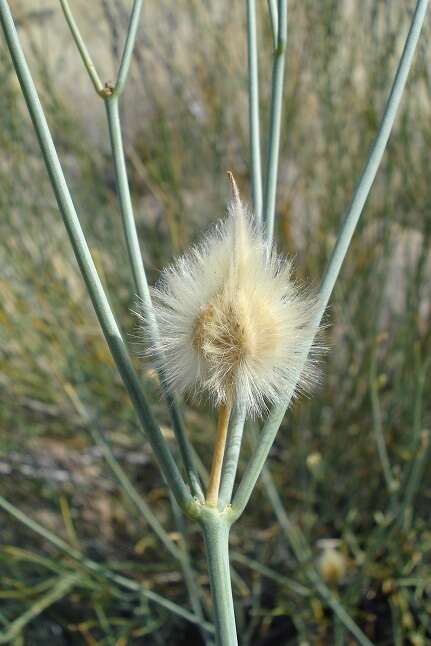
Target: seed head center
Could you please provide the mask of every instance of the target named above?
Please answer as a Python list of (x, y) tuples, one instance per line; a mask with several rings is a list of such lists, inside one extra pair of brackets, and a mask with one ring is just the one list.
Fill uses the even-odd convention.
[(202, 358), (219, 370), (223, 365), (223, 371), (226, 375), (230, 375), (244, 358), (253, 350), (253, 338), (247, 331), (241, 319), (240, 313), (234, 305), (224, 302), (223, 294), (213, 298), (211, 302), (201, 308), (195, 323), (192, 340), (193, 345)]

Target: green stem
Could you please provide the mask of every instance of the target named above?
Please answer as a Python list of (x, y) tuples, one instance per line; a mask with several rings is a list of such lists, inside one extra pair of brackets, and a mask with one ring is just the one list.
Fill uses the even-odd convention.
[[(105, 97), (107, 117), (119, 199), (126, 244), (135, 287), (149, 322), (150, 335), (153, 345), (158, 345), (159, 333), (157, 322), (154, 315), (153, 306), (139, 243), (127, 172), (119, 110), (119, 103), (118, 92), (114, 96)], [(203, 502), (204, 497), (189, 441), (186, 434), (176, 399), (167, 391), (163, 374), (159, 371), (160, 381), (169, 410), (175, 435), (178, 442), (180, 453), (186, 470), (187, 478), (193, 494)]]
[(135, 45), (141, 12), (143, 7), (143, 0), (134, 0), (125, 43), (115, 86), (114, 93), (117, 96), (121, 95), (124, 89), (129, 71), (132, 58), (133, 50)]
[(273, 45), (275, 50), (277, 45), (278, 31), (278, 15), (277, 0), (268, 0), (268, 6), (270, 17), (271, 27), (273, 39)]
[(413, 501), (418, 490), (427, 464), (430, 456), (430, 432), (422, 428), (423, 414), (424, 392), (427, 372), (430, 365), (431, 359), (429, 359), (425, 362), (425, 366), (419, 371), (418, 382), (416, 388), (416, 398), (413, 428), (413, 434), (415, 438), (415, 444), (414, 448), (415, 454), (411, 462), (408, 476), (404, 484), (404, 497), (398, 513), (398, 523), (404, 523), (406, 516), (406, 511), (413, 506)]
[(84, 65), (96, 91), (99, 95), (103, 95), (104, 91), (104, 87), (89, 53), (69, 6), (68, 0), (59, 0), (66, 20), (70, 29), (73, 38), (75, 42)]
[(278, 491), (273, 479), (268, 465), (265, 465), (262, 474), (262, 482), (267, 496), (269, 500), (281, 530), (287, 539), (298, 563), (304, 563), (309, 562), (312, 558), (312, 553), (302, 534), (297, 526), (291, 522), (289, 517), (285, 509)]
[(376, 349), (374, 349), (371, 361), (370, 378), (370, 389), (373, 424), (373, 429), (378, 453), (386, 485), (390, 498), (394, 499), (395, 490), (389, 458), (383, 429), (381, 408), (380, 403), (380, 398), (378, 390)]
[(219, 507), (222, 511), (231, 501), (232, 493), (238, 466), (245, 421), (245, 409), (236, 407), (234, 415), (229, 430), (223, 465), (220, 490), (219, 495)]
[[(83, 556), (79, 551), (73, 548), (52, 532), (33, 520), (20, 510), (10, 503), (0, 495), (0, 507), (28, 528), (55, 546), (75, 561), (81, 564), (83, 567), (121, 587), (137, 593), (163, 607), (169, 611), (193, 623), (200, 624), (200, 620), (192, 613), (177, 604), (146, 588), (138, 582), (116, 573), (96, 562)], [(214, 628), (207, 621), (202, 624), (207, 631), (212, 632)]]
[(312, 590), (299, 583), (277, 572), (257, 561), (237, 552), (233, 552), (231, 555), (231, 560), (239, 563), (251, 569), (285, 587), (292, 591), (295, 594), (301, 596), (309, 596), (312, 594)]
[[(178, 548), (169, 536), (143, 497), (138, 492), (114, 456), (109, 446), (103, 438), (99, 431), (92, 429), (91, 433), (95, 442), (102, 452), (107, 462), (127, 496), (131, 500), (166, 548), (179, 563), (182, 569), (185, 582), (193, 611), (200, 621), (205, 622), (200, 599), (200, 592), (196, 576), (191, 565), (187, 541), (184, 536), (185, 528), (177, 503), (173, 495), (171, 493), (171, 502), (176, 524), (182, 536), (182, 549)], [(202, 636), (205, 642), (209, 642), (207, 633), (202, 627)]]
[(262, 211), (262, 179), (261, 162), (260, 139), (259, 96), (258, 63), (256, 25), (256, 0), (247, 0), (247, 22), (248, 44), (248, 59), (249, 81), (248, 91), (249, 101), (249, 124), (252, 176), (253, 205), (255, 218), (258, 226), (261, 227)]
[(119, 111), (118, 95), (105, 98), (105, 103), (116, 178), (116, 182), (122, 217), (127, 250), (134, 283), (139, 297), (146, 302), (150, 301), (150, 294), (145, 272), (134, 215), (127, 173)]
[(389, 139), (403, 94), (406, 83), (427, 10), (428, 0), (417, 0), (417, 4), (392, 86), (387, 100), (377, 136), (373, 144), (349, 206), (343, 220), (340, 232), (323, 278), (320, 290), (320, 309), (318, 315), (319, 321), (328, 303), (355, 230), (374, 181)]
[[(374, 180), (395, 120), (426, 12), (428, 0), (418, 0), (406, 41), (388, 100), (386, 104), (379, 130), (349, 207), (343, 221), (337, 241), (322, 282), (319, 294), (319, 306), (315, 322), (317, 327), (326, 308), (353, 235)], [(243, 512), (264, 465), (286, 411), (290, 403), (295, 388), (291, 387), (286, 394), (284, 402), (271, 410), (259, 437), (259, 442), (243, 476), (233, 501), (234, 514), (237, 519)], [(304, 351), (303, 360), (304, 364), (312, 343), (311, 339), (308, 348)]]
[(337, 597), (320, 578), (316, 571), (310, 568), (307, 574), (307, 576), (321, 596), (336, 615), (340, 621), (345, 627), (357, 640), (361, 646), (373, 646), (373, 642), (370, 641), (353, 620), (345, 609), (340, 603)]
[(181, 552), (169, 536), (143, 497), (138, 492), (114, 456), (109, 446), (102, 436), (100, 432), (94, 429), (90, 429), (91, 434), (95, 443), (100, 449), (106, 461), (125, 493), (142, 515), (145, 520), (152, 529), (161, 542), (175, 559), (181, 560), (182, 556)]
[[(172, 556), (180, 563), (193, 611), (201, 622), (205, 622), (201, 601), (201, 590), (195, 573), (191, 564), (185, 524), (174, 496), (170, 491), (170, 497), (173, 513), (177, 527), (182, 537), (181, 548), (177, 547), (171, 539), (143, 497), (136, 489), (114, 456), (110, 447), (99, 431), (94, 428), (86, 410), (78, 395), (71, 387), (67, 391), (73, 404), (78, 412), (89, 425), (91, 434), (96, 444), (101, 450), (103, 455), (126, 495), (136, 507)], [(206, 630), (201, 624), (200, 630), (205, 644), (212, 643)]]
[(138, 30), (140, 17), (143, 6), (143, 0), (135, 0), (132, 9), (127, 33), (117, 78), (114, 87), (107, 84), (103, 85), (80, 32), (69, 5), (68, 0), (60, 0), (64, 15), (70, 29), (71, 33), (88, 74), (98, 95), (105, 99), (114, 95), (118, 97), (124, 90), (129, 71)]
[(273, 56), (272, 87), (269, 143), (268, 150), (264, 206), (263, 214), (266, 238), (268, 249), (272, 247), (274, 231), (275, 210), (279, 155), (284, 78), (285, 58), (287, 39), (287, 26), (288, 0), (278, 0), (278, 23), (277, 42)]
[(216, 509), (212, 510), (208, 510), (202, 524), (205, 541), (212, 597), (214, 605), (214, 616), (218, 646), (238, 646), (231, 582), (229, 556), (229, 537), (230, 523)]
[(51, 590), (41, 597), (23, 614), (9, 625), (6, 632), (0, 634), (0, 644), (5, 644), (13, 642), (18, 643), (19, 636), (22, 636), (22, 631), (31, 621), (56, 602), (68, 595), (75, 586), (79, 583), (80, 575), (76, 573), (72, 573), (59, 577), (57, 583), (53, 586)]
[(262, 478), (265, 489), (280, 527), (286, 538), (297, 560), (305, 569), (306, 576), (315, 589), (326, 603), (333, 611), (336, 617), (357, 640), (361, 646), (372, 646), (372, 644), (351, 617), (340, 602), (335, 594), (330, 590), (310, 563), (312, 562), (312, 553), (303, 534), (299, 528), (291, 523), (270, 472), (269, 468), (265, 466), (262, 473)]
[(107, 298), (95, 266), (78, 218), (49, 129), (28, 65), (24, 55), (7, 1), (0, 1), (0, 19), (10, 53), (38, 139), (41, 151), (65, 226), (67, 231), (81, 272), (107, 343), (138, 416), (142, 426), (145, 430), (166, 481), (176, 497), (179, 504), (184, 508), (193, 503), (191, 495), (181, 476), (170, 450), (150, 410)]
[(181, 536), (181, 545), (180, 562), (184, 577), (185, 584), (187, 589), (192, 609), (195, 614), (202, 622), (200, 628), (202, 638), (206, 645), (210, 646), (213, 642), (208, 633), (203, 626), (205, 619), (201, 600), (202, 598), (202, 590), (200, 586), (197, 574), (193, 567), (190, 557), (189, 546), (190, 542), (186, 526), (184, 520), (184, 516), (178, 506), (174, 498), (171, 493), (172, 510), (177, 530)]

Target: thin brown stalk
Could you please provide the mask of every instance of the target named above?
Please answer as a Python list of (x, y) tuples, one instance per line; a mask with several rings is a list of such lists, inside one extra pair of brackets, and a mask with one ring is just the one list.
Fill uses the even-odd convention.
[(216, 507), (218, 503), (218, 498), (223, 462), (230, 416), (232, 408), (231, 404), (222, 404), (219, 409), (218, 416), (217, 435), (214, 449), (214, 453), (206, 499), (207, 505)]

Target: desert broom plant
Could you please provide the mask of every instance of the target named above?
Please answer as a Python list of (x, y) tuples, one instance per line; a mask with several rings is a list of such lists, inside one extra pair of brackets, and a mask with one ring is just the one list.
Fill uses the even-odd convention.
[[(239, 195), (234, 191), (234, 214), (206, 244), (167, 274), (156, 295), (158, 302), (154, 311), (144, 271), (134, 222), (123, 152), (118, 104), (127, 76), (142, 3), (135, 1), (117, 82), (113, 86), (101, 83), (65, 1), (66, 15), (86, 66), (97, 92), (107, 103), (107, 113), (126, 239), (132, 270), (151, 347), (155, 350), (162, 383), (170, 407), (183, 465), (184, 478), (150, 409), (96, 270), (59, 162), (46, 120), (21, 47), (6, 0), (0, 0), (0, 16), (6, 40), (23, 91), (62, 216), (85, 282), (105, 337), (146, 436), (149, 440), (166, 482), (178, 504), (189, 517), (199, 522), (205, 537), (218, 643), (228, 645), (237, 643), (230, 576), (228, 544), (230, 527), (242, 514), (264, 465), (283, 417), (301, 379), (314, 373), (306, 370), (314, 338), (379, 166), (400, 102), (428, 3), (424, 0), (418, 1), (397, 72), (376, 139), (344, 220), (317, 298), (301, 295), (290, 278), (289, 264), (274, 257), (272, 250), (282, 99), (283, 75), (287, 28), (287, 2), (270, 3), (274, 38), (273, 85), (267, 173), (262, 211), (263, 230), (254, 227), (243, 213)], [(293, 317), (292, 331), (297, 342), (292, 355), (284, 355), (286, 345), (280, 341), (282, 361), (272, 359), (280, 381), (251, 365), (256, 348), (244, 331), (255, 313), (248, 310), (249, 302), (238, 312), (238, 303), (232, 303), (232, 293), (243, 287), (244, 266), (239, 251), (245, 243), (248, 247), (253, 263), (270, 286), (272, 280), (280, 289), (274, 295), (280, 310), (289, 301), (295, 305), (287, 314)], [(203, 249), (221, 259), (231, 254), (231, 263), (220, 263), (221, 280), (212, 287), (216, 290), (196, 306), (194, 319), (189, 320), (188, 336), (195, 362), (188, 373), (172, 376), (165, 325), (171, 325), (169, 318), (175, 311), (175, 282), (184, 270), (189, 278), (199, 263)], [(219, 412), (219, 432), (209, 489), (203, 493), (193, 456), (172, 393), (179, 384), (184, 389), (194, 388), (210, 395)], [(249, 413), (260, 413), (271, 407), (246, 470), (231, 501), (245, 416)], [(78, 560), (80, 556), (2, 499), (1, 507)], [(256, 48), (256, 36), (253, 30), (254, 5), (249, 3), (249, 47)], [(255, 115), (252, 120), (251, 139), (257, 152), (256, 95), (250, 105)], [(355, 625), (350, 628), (361, 643), (370, 643)], [(263, 328), (274, 334), (273, 322), (277, 319), (272, 311), (271, 321), (264, 321)], [(227, 437), (228, 421), (234, 407), (231, 434)], [(285, 323), (275, 338), (285, 339)], [(254, 181), (259, 181), (259, 165), (255, 164)], [(259, 191), (254, 190), (255, 200), (259, 203)], [(257, 75), (250, 85), (257, 88)], [(229, 369), (223, 372), (221, 359)], [(177, 365), (173, 368), (181, 371), (185, 366)], [(250, 69), (255, 69), (251, 54)], [(257, 205), (257, 223), (261, 219)]]

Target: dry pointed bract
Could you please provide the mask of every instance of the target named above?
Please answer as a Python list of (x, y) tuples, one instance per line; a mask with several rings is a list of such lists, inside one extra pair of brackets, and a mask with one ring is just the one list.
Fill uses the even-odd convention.
[(224, 405), (230, 407), (235, 400), (244, 406), (249, 414), (260, 414), (271, 404), (279, 402), (289, 387), (297, 384), (297, 391), (306, 390), (316, 379), (317, 373), (313, 353), (301, 372), (303, 355), (316, 332), (315, 319), (316, 300), (293, 280), (291, 262), (273, 252), (268, 255), (262, 235), (254, 227), (252, 217), (243, 206), (235, 186), (233, 199), (228, 208), (227, 218), (216, 226), (200, 244), (195, 246), (164, 271), (152, 295), (160, 333), (160, 341), (151, 350), (160, 366), (169, 387), (180, 392), (190, 392), (196, 395), (206, 394), (217, 407)]

